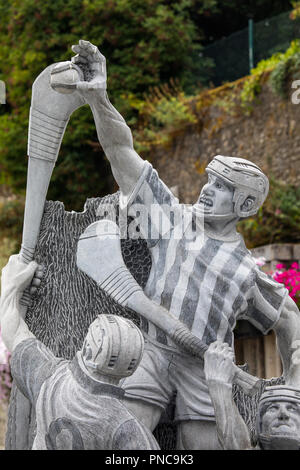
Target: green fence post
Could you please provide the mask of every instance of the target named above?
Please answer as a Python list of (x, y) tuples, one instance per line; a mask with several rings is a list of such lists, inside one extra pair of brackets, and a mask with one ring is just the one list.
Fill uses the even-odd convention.
[(251, 72), (251, 70), (254, 66), (254, 59), (253, 40), (253, 19), (251, 18), (249, 18), (248, 23), (248, 29), (249, 47), (249, 72)]

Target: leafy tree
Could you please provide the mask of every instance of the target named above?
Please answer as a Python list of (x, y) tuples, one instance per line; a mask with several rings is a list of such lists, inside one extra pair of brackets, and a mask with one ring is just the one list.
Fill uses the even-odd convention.
[[(10, 185), (14, 191), (25, 191), (27, 161), (26, 154), (28, 119), (32, 82), (47, 65), (67, 59), (72, 55), (70, 46), (82, 38), (87, 39), (96, 44), (107, 58), (109, 81), (108, 86), (110, 98), (132, 127), (138, 127), (138, 112), (133, 103), (143, 101), (143, 96), (156, 87), (175, 80), (179, 87), (189, 94), (193, 93), (199, 85), (209, 83), (212, 65), (210, 60), (199, 55), (202, 46), (245, 26), (250, 12), (256, 21), (290, 8), (290, 3), (283, 0), (247, 0), (241, 3), (235, 0), (45, 0), (0, 0), (0, 79), (5, 81), (7, 89), (7, 104), (0, 107), (0, 183)], [(69, 123), (47, 197), (62, 200), (72, 209), (80, 209), (87, 196), (104, 194), (115, 189), (108, 164), (99, 146), (90, 109), (86, 107), (76, 112)]]
[[(98, 46), (108, 60), (109, 90), (110, 97), (122, 114), (134, 124), (134, 113), (125, 97), (128, 92), (140, 98), (150, 88), (174, 78), (183, 84), (188, 82), (193, 74), (198, 74), (202, 59), (194, 60), (200, 49), (199, 41), (200, 35), (191, 17), (193, 4), (198, 3), (198, 9), (214, 8), (214, 0), (178, 0), (174, 1), (160, 0), (48, 0), (42, 2), (35, 0), (0, 0), (0, 79), (5, 81), (7, 88), (7, 106), (2, 106), (0, 118), (0, 157), (1, 183), (9, 184), (15, 190), (25, 189), (27, 131), (32, 81), (49, 64), (68, 59), (72, 53), (69, 47), (83, 37)], [(113, 189), (107, 163), (99, 147), (90, 110), (87, 106), (76, 112), (70, 121), (47, 198), (63, 199), (72, 209), (80, 209), (87, 196), (100, 195)]]
[(277, 180), (272, 177), (270, 180), (270, 189), (268, 197), (256, 216), (239, 222), (239, 230), (243, 235), (247, 243), (248, 248), (274, 243), (299, 243), (300, 237), (300, 188), (289, 184), (283, 181)]

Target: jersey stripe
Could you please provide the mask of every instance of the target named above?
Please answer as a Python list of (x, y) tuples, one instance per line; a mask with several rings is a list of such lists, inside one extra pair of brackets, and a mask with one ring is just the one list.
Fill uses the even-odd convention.
[(212, 239), (208, 239), (205, 244), (202, 251), (205, 256), (205, 262), (199, 254), (196, 258), (194, 268), (189, 277), (188, 283), (185, 295), (183, 299), (182, 305), (182, 309), (179, 317), (181, 321), (187, 325), (191, 330), (193, 325), (197, 308), (199, 301), (200, 290), (200, 286), (203, 281), (208, 265), (212, 262), (218, 251), (222, 245), (222, 242), (218, 242)]
[[(157, 214), (163, 214), (169, 217), (171, 233), (161, 234), (159, 240), (148, 240), (148, 245), (152, 255), (152, 269), (145, 290), (146, 295), (155, 302), (163, 306), (181, 321), (196, 335), (208, 344), (217, 339), (232, 343), (232, 331), (238, 318), (248, 319), (263, 332), (268, 330), (278, 319), (285, 295), (283, 287), (274, 282), (267, 280), (266, 275), (259, 271), (241, 236), (237, 236), (235, 241), (228, 242), (209, 238), (204, 231), (196, 250), (191, 250), (191, 241), (188, 237), (188, 233), (183, 231), (178, 238), (178, 221), (185, 220), (185, 216), (194, 213), (190, 206), (180, 205), (167, 187), (159, 178), (157, 173), (147, 161), (148, 170), (142, 173), (141, 180), (137, 184), (138, 190), (135, 195), (135, 201), (145, 205), (149, 217), (144, 219), (149, 228), (142, 232), (156, 234), (159, 227)], [(148, 329), (149, 336), (164, 344), (173, 345), (163, 332), (150, 323), (142, 325)], [(153, 204), (165, 205), (156, 211), (151, 212)], [(192, 221), (188, 216), (187, 221), (190, 225)], [(151, 223), (155, 228), (151, 233)], [(174, 217), (168, 207), (174, 211)], [(177, 221), (174, 225), (175, 212)]]

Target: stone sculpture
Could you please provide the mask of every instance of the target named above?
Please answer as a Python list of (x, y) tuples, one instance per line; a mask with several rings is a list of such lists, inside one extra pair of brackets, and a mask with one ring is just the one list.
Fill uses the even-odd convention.
[[(120, 230), (115, 222), (106, 219), (90, 224), (79, 239), (77, 253), (77, 266), (94, 280), (111, 298), (124, 307), (131, 308), (145, 320), (150, 321), (182, 349), (194, 356), (202, 359), (208, 346), (195, 335), (177, 318), (168, 311), (149, 299), (143, 292), (142, 288), (135, 280), (128, 270), (124, 262), (121, 251)], [(259, 389), (259, 380), (247, 374), (235, 366), (235, 382), (244, 388), (246, 392), (253, 393)]]
[[(122, 254), (127, 267), (151, 302), (151, 311), (166, 311), (185, 325), (179, 348), (177, 338), (169, 338), (169, 321), (165, 317), (166, 329), (141, 316), (140, 323), (146, 340), (143, 358), (136, 372), (122, 382), (127, 406), (152, 432), (169, 402), (176, 396), (175, 419), (178, 424), (177, 449), (203, 449), (218, 448), (214, 410), (205, 377), (202, 360), (190, 354), (195, 352), (201, 341), (207, 346), (216, 340), (224, 341), (232, 347), (234, 326), (238, 318), (248, 319), (264, 333), (275, 329), (283, 362), (285, 379), (290, 387), (298, 387), (300, 378), (298, 366), (291, 367), (292, 344), (300, 338), (298, 309), (287, 295), (287, 290), (259, 270), (236, 230), (237, 221), (256, 213), (268, 194), (268, 179), (256, 165), (244, 159), (218, 156), (207, 166), (208, 182), (204, 187), (196, 204), (190, 207), (179, 203), (148, 162), (143, 161), (134, 151), (131, 133), (123, 118), (109, 102), (106, 92), (106, 63), (104, 57), (95, 46), (84, 40), (72, 48), (76, 54), (66, 68), (55, 64), (47, 68), (36, 80), (33, 89), (29, 134), (29, 165), (25, 215), (21, 256), (25, 262), (30, 262), (34, 256), (39, 263), (47, 259), (44, 278), (35, 296), (22, 297), (24, 303), (31, 302), (26, 315), (26, 321), (33, 331), (39, 331), (38, 337), (54, 352), (61, 348), (63, 357), (72, 358), (86, 333), (86, 318), (82, 315), (83, 307), (74, 309), (64, 321), (65, 329), (59, 325), (60, 334), (54, 337), (47, 310), (44, 305), (41, 321), (37, 321), (42, 292), (47, 294), (47, 299), (52, 303), (54, 289), (50, 289), (51, 282), (71, 269), (74, 274), (74, 299), (80, 290), (83, 304), (100, 303), (107, 311), (137, 319), (135, 312), (119, 304), (105, 293), (105, 286), (98, 286), (76, 269), (76, 240), (92, 222), (103, 219), (106, 213), (120, 226)], [(113, 174), (120, 188), (120, 194), (88, 202), (91, 210), (79, 215), (61, 213), (60, 205), (47, 203), (43, 216), (46, 192), (66, 125), (72, 112), (83, 104), (89, 104), (93, 113), (99, 140), (111, 164)], [(35, 420), (25, 399), (15, 387), (10, 408), (8, 440), (8, 448), (31, 448)], [(53, 227), (58, 221), (62, 224), (64, 237), (70, 239), (66, 257)], [(60, 265), (54, 249), (45, 253), (45, 240), (50, 238), (64, 260), (64, 270), (60, 271)], [(12, 423), (22, 408), (22, 416), (31, 416), (28, 422), (24, 419), (16, 432)], [(139, 246), (142, 250), (138, 257), (134, 250), (126, 255), (124, 247), (128, 246), (127, 231), (131, 248)], [(59, 312), (70, 306), (60, 305), (55, 311), (55, 322), (59, 317)], [(141, 271), (129, 258), (137, 256), (142, 267)], [(62, 340), (67, 335), (74, 343)], [(136, 305), (135, 310), (140, 313), (141, 305)], [(71, 232), (66, 226), (70, 222)]]
[[(253, 448), (250, 436), (249, 431), (232, 398), (232, 380), (234, 375), (233, 364), (234, 353), (228, 344), (216, 341), (210, 345), (205, 355), (204, 371), (215, 411), (218, 437), (220, 448), (224, 450), (249, 450)], [(257, 443), (254, 448), (266, 450), (300, 450), (300, 390), (286, 385), (274, 385), (266, 387), (259, 399), (256, 421), (256, 429)], [(299, 351), (295, 351), (290, 361), (295, 365), (298, 361)]]
[(22, 308), (19, 302), (25, 288), (29, 286), (37, 266), (35, 262), (25, 264), (18, 255), (13, 255), (2, 272), (0, 318), (2, 335), (8, 349), (12, 352), (11, 365), (12, 376), (18, 387), (29, 400), (35, 409), (37, 425), (36, 433), (32, 448), (36, 450), (154, 450), (160, 449), (154, 437), (126, 408), (122, 402), (123, 390), (117, 386), (121, 378), (131, 375), (137, 367), (142, 356), (144, 343), (141, 332), (131, 321), (115, 315), (100, 315), (91, 324), (81, 349), (71, 361), (55, 357), (52, 352), (31, 333), (22, 316)]
[[(290, 368), (290, 353), (292, 343), (300, 338), (299, 310), (287, 295), (287, 290), (259, 271), (245, 246), (242, 238), (236, 231), (236, 224), (240, 219), (255, 214), (266, 198), (268, 191), (268, 179), (256, 165), (244, 159), (218, 156), (207, 166), (208, 182), (203, 188), (196, 205), (185, 209), (160, 179), (149, 163), (142, 160), (134, 150), (131, 133), (124, 120), (109, 102), (106, 92), (106, 70), (105, 59), (95, 46), (86, 41), (81, 41), (72, 50), (77, 54), (71, 61), (84, 70), (90, 70), (88, 79), (78, 83), (76, 89), (79, 94), (92, 108), (99, 140), (111, 165), (113, 174), (120, 188), (120, 209), (127, 215), (136, 217), (139, 212), (138, 222), (142, 235), (147, 241), (152, 257), (152, 268), (144, 293), (155, 303), (162, 306), (186, 325), (191, 332), (208, 344), (218, 339), (232, 345), (233, 338), (232, 331), (238, 318), (248, 319), (265, 334), (272, 328), (276, 331), (286, 379), (290, 383), (300, 381), (299, 373)], [(147, 321), (142, 324), (147, 340), (141, 365), (134, 374), (123, 382), (128, 407), (153, 431), (175, 390), (177, 394), (175, 419), (179, 422), (178, 449), (216, 448), (217, 444), (214, 412), (205, 380), (202, 363), (183, 353), (161, 328), (157, 328), (155, 323)], [(159, 230), (159, 217), (163, 220), (185, 220), (184, 230), (177, 237), (174, 222)], [(193, 221), (196, 228), (193, 236)]]

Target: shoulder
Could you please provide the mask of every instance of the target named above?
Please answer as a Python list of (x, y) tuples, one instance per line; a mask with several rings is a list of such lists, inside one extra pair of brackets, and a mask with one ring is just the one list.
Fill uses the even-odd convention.
[(14, 368), (24, 360), (26, 361), (32, 357), (37, 357), (41, 354), (40, 353), (39, 343), (43, 346), (36, 338), (31, 338), (24, 340), (19, 343), (14, 350), (11, 357), (11, 368), (13, 369)]
[(11, 373), (19, 388), (26, 397), (33, 403), (35, 402), (42, 384), (51, 374), (57, 365), (61, 360), (56, 358), (48, 348), (35, 338), (30, 338), (19, 343), (12, 354), (11, 363)]

